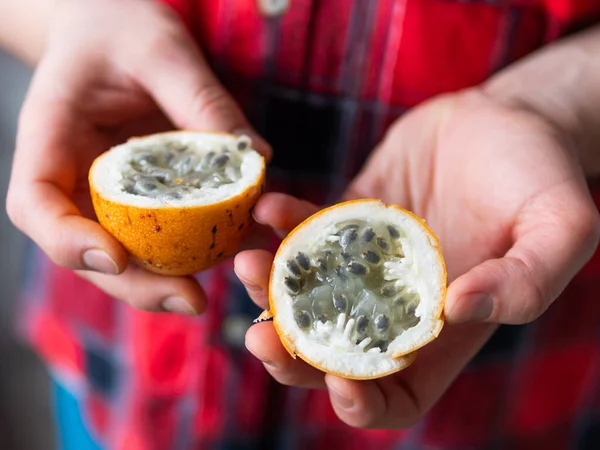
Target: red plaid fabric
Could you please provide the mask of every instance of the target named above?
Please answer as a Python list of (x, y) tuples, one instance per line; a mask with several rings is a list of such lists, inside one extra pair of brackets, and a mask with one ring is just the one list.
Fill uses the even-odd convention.
[[(118, 450), (157, 449), (347, 449), (600, 449), (600, 253), (576, 277), (562, 296), (541, 319), (527, 326), (502, 326), (423, 421), (406, 431), (369, 431), (353, 429), (337, 420), (325, 393), (278, 386), (243, 346), (243, 332), (258, 313), (227, 264), (200, 275), (210, 300), (208, 312), (198, 319), (138, 312), (104, 294), (69, 272), (53, 265), (35, 250), (22, 311), (22, 330), (55, 373), (80, 398), (89, 432), (107, 448)], [(599, 21), (600, 3), (596, 0), (345, 0), (341, 1), (165, 0), (180, 14), (205, 51), (222, 80), (241, 103), (251, 120), (277, 151), (270, 172), (270, 187), (321, 203), (332, 202), (362, 164), (389, 124), (408, 108), (432, 96), (478, 84), (498, 70), (550, 41)], [(274, 6), (269, 15), (259, 8), (259, 4)], [(280, 12), (276, 5), (288, 3)]]

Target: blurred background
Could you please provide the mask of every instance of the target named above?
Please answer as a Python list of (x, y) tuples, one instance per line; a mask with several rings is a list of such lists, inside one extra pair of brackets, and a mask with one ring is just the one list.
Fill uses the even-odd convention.
[(16, 336), (13, 316), (19, 288), (19, 283), (24, 262), (26, 240), (23, 235), (14, 228), (5, 213), (5, 199), (14, 147), (18, 113), (31, 77), (31, 71), (13, 58), (0, 52), (0, 252), (0, 450), (51, 450), (55, 448), (55, 442), (52, 418), (50, 414), (49, 379), (45, 368), (35, 354), (21, 343)]

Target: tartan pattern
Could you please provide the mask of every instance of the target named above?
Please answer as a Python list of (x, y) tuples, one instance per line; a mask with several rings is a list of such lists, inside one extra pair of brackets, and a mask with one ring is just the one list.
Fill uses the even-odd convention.
[[(56, 267), (34, 248), (20, 318), (21, 329), (60, 380), (78, 398), (91, 436), (107, 448), (118, 450), (173, 449), (424, 449), (535, 449), (600, 448), (600, 305), (599, 298), (600, 253), (591, 261), (544, 316), (531, 325), (501, 327), (424, 420), (407, 431), (354, 430), (337, 420), (325, 392), (279, 387), (245, 349), (240, 332), (259, 312), (234, 276), (229, 263), (199, 275), (210, 301), (208, 310), (200, 319), (138, 312), (109, 297), (66, 270)], [(391, 122), (409, 108), (436, 94), (471, 86), (542, 45), (600, 18), (600, 2), (592, 0), (347, 0), (341, 1), (293, 0), (284, 15), (262, 17), (255, 0), (163, 0), (176, 10), (201, 44), (215, 70), (276, 151), (268, 180), (270, 190), (284, 191), (320, 203), (333, 202), (360, 167)]]

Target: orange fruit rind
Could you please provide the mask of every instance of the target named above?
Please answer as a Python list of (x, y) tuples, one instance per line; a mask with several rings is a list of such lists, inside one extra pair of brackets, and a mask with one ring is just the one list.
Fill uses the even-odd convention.
[[(105, 152), (96, 159), (90, 168), (89, 181), (93, 205), (100, 224), (123, 245), (137, 264), (151, 271), (166, 275), (187, 275), (210, 268), (236, 253), (253, 224), (252, 209), (264, 189), (265, 165), (263, 157), (251, 148), (249, 139), (228, 134), (188, 131), (177, 131), (134, 138)], [(136, 160), (141, 155), (147, 160), (159, 154), (161, 163), (150, 169), (145, 159)], [(149, 180), (152, 191), (142, 192), (141, 180)], [(197, 162), (196, 166), (189, 165), (187, 173), (183, 168), (188, 156), (191, 161)], [(167, 155), (173, 153), (176, 163), (167, 163)], [(193, 179), (195, 174), (205, 178), (200, 181)], [(207, 155), (214, 152), (211, 160)]]

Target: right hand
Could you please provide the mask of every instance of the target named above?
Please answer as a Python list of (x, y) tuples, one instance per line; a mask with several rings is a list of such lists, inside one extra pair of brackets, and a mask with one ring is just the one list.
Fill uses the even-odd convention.
[(95, 221), (88, 188), (88, 171), (93, 160), (104, 151), (134, 135), (148, 134), (173, 128), (215, 130), (250, 134), (256, 148), (268, 158), (271, 150), (251, 129), (240, 108), (220, 84), (183, 25), (172, 11), (158, 3), (138, 0), (89, 0), (85, 2), (62, 0), (56, 9), (53, 23), (49, 31), (45, 53), (38, 67), (21, 113), (14, 162), (7, 199), (7, 212), (13, 223), (34, 241), (56, 264), (73, 270), (112, 296), (126, 301), (136, 308), (151, 311), (169, 311), (192, 315), (201, 313), (205, 304), (204, 292), (192, 277), (167, 277), (151, 273), (129, 263), (125, 249)]

